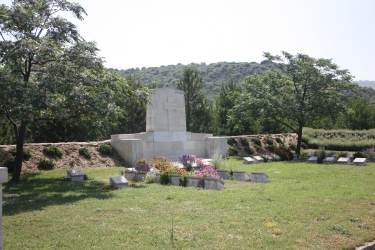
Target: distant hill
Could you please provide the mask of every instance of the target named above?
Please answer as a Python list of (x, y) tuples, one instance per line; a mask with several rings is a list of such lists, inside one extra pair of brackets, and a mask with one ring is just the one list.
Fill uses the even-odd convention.
[(203, 80), (204, 86), (204, 91), (209, 97), (214, 98), (219, 92), (222, 84), (232, 79), (239, 83), (243, 81), (246, 76), (257, 73), (261, 74), (268, 70), (276, 68), (270, 61), (265, 60), (260, 63), (252, 62), (251, 63), (245, 62), (240, 63), (230, 62), (222, 62), (209, 64), (201, 63), (200, 64), (194, 63), (187, 65), (180, 64), (156, 67), (142, 68), (133, 68), (124, 70), (110, 69), (111, 71), (115, 71), (125, 78), (130, 74), (137, 80), (144, 84), (151, 86), (162, 87), (175, 87), (182, 76), (185, 67), (190, 67), (197, 68)]
[[(188, 65), (181, 64), (146, 68), (134, 68), (123, 70), (109, 68), (110, 71), (115, 71), (125, 78), (131, 74), (133, 78), (151, 87), (175, 87), (182, 76), (185, 67), (190, 67), (197, 68), (203, 80), (204, 86), (203, 92), (212, 99), (215, 99), (220, 90), (220, 86), (224, 83), (232, 79), (239, 83), (243, 82), (246, 76), (257, 73), (261, 74), (270, 69), (275, 69), (275, 66), (269, 61), (265, 60), (260, 63), (252, 62), (243, 62), (239, 63), (231, 62), (221, 62), (209, 64), (203, 63), (192, 63)], [(357, 95), (368, 100), (375, 105), (375, 81), (354, 81), (359, 85), (358, 89), (347, 91), (347, 94), (352, 96)]]
[(368, 87), (374, 89), (375, 89), (375, 81), (369, 81), (365, 80), (367, 81), (355, 81), (359, 86), (364, 87)]

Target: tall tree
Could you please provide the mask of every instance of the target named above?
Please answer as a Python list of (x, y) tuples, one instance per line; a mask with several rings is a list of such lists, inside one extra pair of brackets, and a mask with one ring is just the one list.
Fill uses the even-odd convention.
[(351, 98), (347, 105), (346, 122), (347, 128), (355, 130), (365, 130), (375, 128), (375, 107), (367, 100), (358, 96), (356, 96)]
[(231, 78), (229, 81), (221, 85), (219, 93), (216, 100), (216, 107), (218, 114), (218, 133), (221, 135), (235, 135), (234, 129), (234, 125), (228, 122), (228, 117), (230, 110), (234, 107), (237, 102), (241, 92), (241, 87)]
[(117, 88), (117, 82), (123, 81), (118, 75), (109, 74), (103, 66), (102, 60), (97, 54), (98, 50), (94, 42), (87, 42), (79, 34), (75, 25), (58, 15), (62, 11), (70, 12), (81, 21), (86, 11), (78, 4), (63, 0), (14, 0), (11, 6), (0, 5), (0, 62), (3, 67), (0, 79), (0, 111), (12, 125), (17, 146), (14, 172), (11, 181), (18, 182), (21, 174), (23, 145), (28, 125), (33, 122), (49, 120), (65, 120), (75, 117), (102, 117), (111, 112), (116, 113), (117, 109), (111, 102), (114, 92)]
[[(200, 132), (209, 126), (208, 121), (211, 119), (206, 119), (210, 114), (207, 108), (208, 101), (202, 93), (203, 85), (202, 78), (199, 74), (198, 70), (195, 68), (185, 67), (182, 77), (179, 81), (177, 85), (177, 89), (184, 91), (185, 103), (186, 117), (186, 121), (187, 131), (196, 132)], [(202, 121), (202, 117), (205, 118)]]
[(274, 56), (269, 53), (264, 53), (264, 56), (273, 63), (280, 70), (276, 71), (269, 71), (262, 75), (257, 75), (249, 76), (245, 81), (243, 85), (243, 93), (240, 104), (237, 108), (254, 108), (263, 116), (274, 120), (282, 124), (290, 129), (298, 135), (298, 141), (296, 151), (299, 155), (302, 141), (302, 130), (305, 125), (314, 121), (344, 110), (346, 97), (343, 93), (343, 90), (350, 88), (352, 78), (348, 71), (339, 69), (337, 65), (332, 63), (330, 59), (316, 59), (303, 54), (298, 54), (294, 56), (286, 52), (282, 52), (283, 57), (279, 56)]

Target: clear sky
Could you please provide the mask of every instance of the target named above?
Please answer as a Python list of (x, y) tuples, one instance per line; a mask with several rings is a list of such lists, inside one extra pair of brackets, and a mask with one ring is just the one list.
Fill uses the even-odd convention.
[[(375, 0), (206, 0), (108, 0), (104, 1), (82, 0), (71, 0), (82, 4), (88, 15), (83, 22), (73, 19), (83, 38), (96, 41), (102, 55), (106, 60), (106, 67), (121, 69), (151, 67), (176, 64), (227, 62), (260, 62), (264, 60), (262, 52), (277, 54), (284, 50), (292, 54), (301, 53), (317, 58), (329, 58), (341, 68), (349, 70), (356, 80), (375, 80)], [(11, 0), (0, 0), (10, 5)]]

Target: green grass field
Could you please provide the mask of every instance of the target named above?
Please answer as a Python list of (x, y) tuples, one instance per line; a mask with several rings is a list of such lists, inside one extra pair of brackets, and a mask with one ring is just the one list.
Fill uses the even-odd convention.
[(105, 190), (101, 187), (108, 183), (110, 176), (119, 175), (124, 168), (119, 167), (96, 169), (84, 169), (90, 180), (79, 182), (71, 182), (62, 180), (67, 171), (54, 170), (22, 175), (23, 182), (17, 185), (9, 184), (3, 185), (3, 227), (4, 249), (352, 249), (368, 241), (372, 241), (375, 234), (375, 162), (363, 167), (354, 166), (309, 164), (302, 162), (280, 162), (252, 165), (243, 165), (241, 158), (232, 158), (227, 164), (236, 170), (263, 171), (269, 175), (270, 183), (260, 183), (225, 181), (225, 189), (220, 191), (140, 183), (137, 187), (117, 190)]

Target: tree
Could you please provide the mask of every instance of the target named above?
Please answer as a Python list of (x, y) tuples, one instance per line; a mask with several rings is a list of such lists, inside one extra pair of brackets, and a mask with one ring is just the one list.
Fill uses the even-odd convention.
[(334, 112), (339, 112), (344, 110), (346, 97), (343, 93), (344, 90), (352, 86), (351, 81), (352, 77), (347, 70), (342, 70), (329, 59), (316, 59), (303, 54), (298, 54), (294, 56), (286, 52), (282, 52), (283, 56), (274, 56), (268, 53), (264, 53), (264, 56), (278, 68), (278, 71), (268, 71), (263, 75), (255, 75), (247, 77), (243, 85), (243, 93), (241, 97), (241, 101), (237, 108), (242, 108), (251, 107), (263, 117), (272, 119), (282, 124), (290, 129), (298, 135), (298, 141), (296, 151), (299, 155), (302, 141), (302, 130), (305, 125), (322, 118), (331, 116)]
[(346, 124), (349, 129), (358, 130), (365, 130), (375, 128), (375, 107), (367, 100), (358, 96), (354, 96), (356, 97), (352, 97), (348, 103), (347, 108), (347, 115), (346, 113), (347, 119), (346, 118), (347, 123)]
[(195, 68), (186, 67), (184, 70), (183, 75), (177, 85), (177, 89), (184, 91), (185, 102), (187, 131), (196, 132), (208, 132), (210, 129), (210, 123), (212, 119), (211, 113), (212, 107), (206, 97), (202, 93), (203, 85), (202, 78), (199, 74), (197, 69)]
[(235, 135), (234, 129), (234, 125), (229, 124), (228, 117), (230, 110), (234, 107), (237, 102), (241, 92), (241, 87), (232, 79), (227, 82), (221, 85), (219, 93), (216, 100), (216, 107), (218, 114), (218, 129), (220, 135)]
[(71, 3), (65, 0), (14, 0), (11, 7), (0, 5), (0, 63), (1, 68), (0, 85), (0, 111), (12, 125), (16, 143), (16, 155), (14, 172), (11, 181), (18, 182), (21, 174), (23, 145), (28, 125), (35, 122), (48, 120), (53, 121), (84, 117), (89, 117), (93, 119), (106, 116), (109, 112), (116, 113), (117, 109), (111, 102), (114, 92), (117, 88), (117, 83), (123, 81), (119, 76), (109, 73), (103, 66), (103, 60), (97, 54), (98, 50), (94, 42), (87, 42), (79, 34), (74, 24), (56, 14), (65, 11), (72, 12), (75, 17), (82, 21), (85, 11), (79, 4)]

